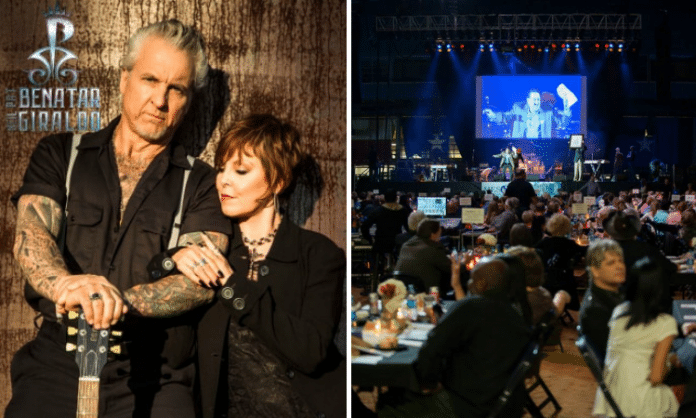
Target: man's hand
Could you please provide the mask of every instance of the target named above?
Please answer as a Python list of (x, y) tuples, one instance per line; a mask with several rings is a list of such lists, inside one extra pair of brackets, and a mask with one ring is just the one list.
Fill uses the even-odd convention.
[(62, 314), (82, 308), (87, 322), (96, 329), (105, 329), (117, 323), (120, 317), (128, 310), (118, 289), (104, 277), (90, 274), (62, 276), (57, 278), (54, 287), (54, 295), (56, 302), (56, 312)]

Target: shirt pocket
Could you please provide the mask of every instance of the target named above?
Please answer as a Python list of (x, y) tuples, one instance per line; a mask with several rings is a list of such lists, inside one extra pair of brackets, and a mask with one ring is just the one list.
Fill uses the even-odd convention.
[(168, 244), (172, 227), (173, 215), (170, 211), (152, 208), (143, 208), (138, 213), (134, 221), (136, 230), (135, 239), (135, 247), (133, 252), (134, 266), (141, 266), (138, 268), (144, 268), (149, 262), (153, 256), (167, 249)]
[(103, 216), (103, 207), (98, 204), (80, 201), (72, 201), (68, 206), (66, 222), (67, 223), (66, 238), (67, 258), (69, 262), (71, 257), (77, 264), (81, 272), (90, 270), (92, 266), (98, 266), (104, 252), (104, 244), (106, 239), (102, 222)]

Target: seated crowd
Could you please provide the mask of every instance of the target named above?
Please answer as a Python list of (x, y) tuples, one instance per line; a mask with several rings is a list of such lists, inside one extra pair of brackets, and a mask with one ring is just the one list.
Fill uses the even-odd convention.
[[(440, 196), (447, 199), (447, 217), (461, 217), (460, 197), (471, 197), (471, 207), (484, 208), (485, 218), (479, 245), (501, 253), (480, 259), (471, 269), (472, 253), (448, 255), (454, 246), (447, 236), (459, 236), (459, 230), (443, 230), (438, 220), (430, 219), (417, 209), (417, 198), (411, 194), (389, 191), (384, 197), (392, 212), (388, 220), (380, 219), (383, 196), (353, 193), (353, 228), (370, 242), (370, 227), (376, 225), (376, 236), (390, 229), (381, 224), (406, 225), (403, 231), (391, 229), (393, 246), (376, 249), (374, 257), (389, 257), (382, 277), (388, 278), (394, 271), (419, 283), (421, 292), (438, 285), (441, 294), (457, 300), (442, 317), (419, 353), (415, 369), (425, 394), (403, 394), (380, 407), (379, 416), (427, 416), (424, 411), (437, 411), (433, 416), (487, 416), (523, 353), (536, 324), (551, 309), (558, 316), (569, 310), (579, 311), (580, 330), (605, 366), (605, 379), (625, 416), (677, 416), (680, 406), (670, 388), (663, 383), (668, 369), (665, 364), (685, 368), (689, 377), (681, 407), (685, 411), (696, 406), (696, 378), (691, 378), (696, 348), (683, 337), (696, 330), (696, 324), (677, 325), (672, 315), (670, 280), (677, 267), (666, 256), (676, 256), (692, 251), (696, 240), (696, 214), (693, 201), (671, 201), (669, 192), (602, 194), (588, 214), (572, 214), (572, 194), (561, 192), (556, 196), (531, 196), (521, 208), (518, 196), (488, 197), (483, 193)], [(594, 414), (614, 415), (599, 389), (595, 401)], [(514, 393), (506, 416), (521, 416), (523, 398)], [(579, 283), (576, 274), (586, 268), (588, 283)], [(471, 224), (458, 227), (469, 231)]]

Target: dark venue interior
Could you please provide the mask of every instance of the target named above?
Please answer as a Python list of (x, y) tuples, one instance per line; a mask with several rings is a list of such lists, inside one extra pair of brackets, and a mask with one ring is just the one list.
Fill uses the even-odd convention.
[[(576, 243), (582, 254), (571, 258), (564, 270), (573, 286), (561, 316), (550, 320), (557, 333), (542, 344), (543, 354), (531, 358), (532, 370), (515, 369), (526, 389), (523, 416), (588, 417), (610, 407), (596, 400), (604, 362), (590, 357), (591, 338), (576, 329), (585, 315), (580, 307), (604, 279), (589, 266), (594, 243), (614, 240), (622, 245), (626, 271), (636, 262), (636, 251), (626, 248), (626, 242), (641, 242), (657, 260), (670, 260), (660, 267), (664, 285), (671, 291), (672, 315), (680, 326), (687, 322), (682, 310), (694, 297), (691, 287), (696, 279), (693, 268), (695, 223), (696, 145), (696, 8), (691, 3), (612, 0), (605, 1), (415, 0), (353, 0), (351, 8), (351, 87), (352, 293), (355, 304), (392, 300), (391, 278), (428, 290), (426, 278), (415, 273), (434, 263), (435, 246), (446, 253), (497, 257), (512, 245), (514, 230), (500, 228), (495, 218), (509, 211), (518, 226), (540, 232), (529, 245), (541, 256), (547, 288), (554, 294), (549, 280), (561, 270), (548, 255), (556, 250), (549, 243)], [(443, 404), (427, 396), (405, 396), (423, 389), (422, 347), (431, 347), (438, 333), (374, 363), (353, 358), (353, 416), (371, 416), (372, 411), (398, 416), (402, 406), (418, 404), (430, 413)], [(423, 237), (418, 221), (395, 238), (393, 251), (379, 247), (380, 222), (375, 213), (383, 208), (395, 218), (403, 207), (412, 215), (423, 208), (426, 216), (439, 220), (441, 229)], [(668, 415), (691, 416), (696, 415), (696, 381), (688, 369), (688, 376), (669, 376), (661, 385), (662, 394), (678, 402)], [(521, 165), (540, 199), (521, 204), (503, 196), (519, 165), (505, 162), (507, 151), (522, 153)], [(454, 283), (464, 287), (476, 268), (477, 257), (458, 280), (454, 261), (434, 291), (443, 298), (451, 272), (454, 302), (443, 303), (444, 309), (464, 306)], [(452, 389), (455, 361), (447, 363), (443, 384), (453, 405), (465, 391)], [(620, 223), (618, 213), (636, 222), (636, 233), (622, 236), (614, 226)], [(633, 405), (617, 396), (625, 416), (635, 415), (643, 395), (635, 395)], [(404, 251), (417, 238), (429, 254)], [(633, 303), (637, 297), (623, 288), (615, 294)], [(353, 356), (361, 341), (354, 322)], [(565, 218), (567, 230), (549, 221)], [(478, 211), (484, 221), (476, 220), (466, 211)], [(371, 314), (366, 324), (384, 319)], [(533, 329), (550, 325), (541, 319)], [(498, 412), (487, 416), (513, 416)], [(677, 338), (690, 333), (681, 329)]]

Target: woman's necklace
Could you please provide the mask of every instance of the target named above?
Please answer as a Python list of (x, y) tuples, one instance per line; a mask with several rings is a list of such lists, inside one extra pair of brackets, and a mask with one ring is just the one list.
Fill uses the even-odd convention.
[(276, 226), (270, 233), (263, 237), (252, 240), (245, 236), (242, 237), (244, 243), (248, 248), (250, 261), (247, 279), (257, 281), (258, 277), (257, 273), (258, 269), (258, 262), (264, 259), (268, 252), (262, 252), (257, 249), (267, 243), (271, 243), (277, 232), (279, 226)]

